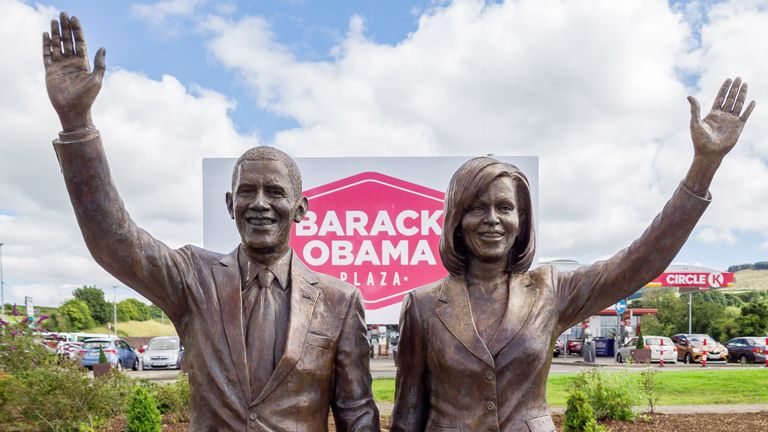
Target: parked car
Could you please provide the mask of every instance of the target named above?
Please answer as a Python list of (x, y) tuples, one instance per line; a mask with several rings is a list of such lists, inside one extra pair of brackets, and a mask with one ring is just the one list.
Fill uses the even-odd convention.
[(728, 361), (728, 351), (726, 347), (714, 340), (711, 336), (704, 334), (677, 334), (671, 338), (675, 345), (677, 350), (677, 359), (687, 364), (701, 361), (704, 352), (707, 353), (707, 361)]
[(72, 359), (76, 358), (79, 354), (83, 344), (82, 342), (69, 342), (63, 341), (58, 343), (56, 350), (57, 354), (63, 357)]
[(139, 364), (138, 356), (134, 349), (125, 341), (121, 339), (87, 339), (83, 344), (80, 351), (81, 357), (81, 365), (91, 370), (93, 365), (98, 363), (99, 359), (99, 348), (103, 351), (107, 359), (107, 362), (113, 365), (116, 369), (121, 370), (125, 368), (130, 368), (134, 370), (138, 370)]
[(726, 345), (729, 353), (729, 360), (731, 361), (743, 363), (766, 363), (766, 337), (740, 337), (729, 340)]
[(184, 349), (180, 342), (179, 336), (165, 336), (152, 338), (143, 354), (143, 369), (153, 369), (160, 368), (179, 369), (183, 358)]
[(564, 345), (558, 338), (555, 343), (553, 350), (553, 355), (554, 357), (558, 357), (563, 354), (564, 350)]
[(566, 351), (568, 354), (572, 354), (581, 355), (582, 343), (582, 341), (578, 339), (569, 339), (571, 340), (567, 340), (566, 345), (567, 349)]
[[(677, 363), (677, 354), (675, 346), (670, 338), (661, 336), (645, 336), (644, 334), (643, 339), (646, 349), (651, 352), (650, 362), (660, 362), (663, 357), (664, 363)], [(619, 364), (625, 362), (631, 357), (631, 350), (636, 348), (637, 342), (637, 336), (631, 338), (626, 342), (620, 346), (616, 355), (616, 360)]]

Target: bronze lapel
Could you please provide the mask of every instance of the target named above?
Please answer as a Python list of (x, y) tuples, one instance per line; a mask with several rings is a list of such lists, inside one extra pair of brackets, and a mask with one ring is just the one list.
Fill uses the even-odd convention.
[(253, 400), (252, 406), (257, 404), (264, 400), (269, 394), (275, 390), (296, 365), (299, 360), (312, 317), (315, 305), (320, 294), (320, 289), (314, 286), (319, 282), (315, 275), (294, 254), (291, 263), (291, 291), (289, 328), (285, 351), (268, 381), (257, 398)]
[(494, 366), (493, 358), (477, 332), (472, 318), (468, 295), (465, 283), (461, 278), (449, 277), (443, 281), (439, 298), (445, 305), (436, 309), (436, 314), (453, 336), (461, 342), (470, 352), (493, 368)]
[(525, 325), (529, 317), (536, 299), (537, 291), (527, 273), (522, 274), (514, 274), (510, 275), (508, 284), (509, 294), (507, 308), (505, 315), (499, 328), (489, 344), (489, 351), (495, 356), (513, 339)]
[(224, 329), (235, 371), (240, 382), (242, 392), (247, 399), (251, 400), (244, 333), (243, 331), (242, 316), (241, 280), (237, 260), (237, 249), (212, 266), (212, 270), (222, 318)]

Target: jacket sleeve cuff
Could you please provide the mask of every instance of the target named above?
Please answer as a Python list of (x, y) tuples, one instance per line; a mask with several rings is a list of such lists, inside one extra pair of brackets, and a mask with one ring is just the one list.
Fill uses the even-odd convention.
[(711, 193), (707, 190), (706, 196), (703, 197), (695, 193), (688, 188), (684, 183), (685, 182), (680, 182), (679, 186), (679, 190), (680, 189), (684, 191), (689, 195), (700, 200), (704, 201), (708, 204), (712, 201), (712, 197)]
[(90, 127), (70, 132), (59, 132), (59, 139), (54, 140), (54, 144), (75, 144), (89, 141), (95, 138), (99, 137), (99, 131), (94, 127)]

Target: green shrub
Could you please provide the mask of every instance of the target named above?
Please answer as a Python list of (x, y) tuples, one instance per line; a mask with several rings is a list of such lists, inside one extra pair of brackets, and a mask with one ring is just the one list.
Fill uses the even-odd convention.
[(100, 346), (99, 351), (99, 355), (98, 362), (99, 364), (103, 364), (108, 363), (107, 357), (106, 356), (102, 348)]
[(596, 419), (601, 420), (606, 418), (620, 420), (632, 420), (635, 415), (632, 408), (638, 401), (638, 390), (636, 381), (627, 371), (607, 374), (595, 369), (579, 373), (574, 381), (574, 387), (584, 392), (594, 412)]
[(127, 412), (127, 432), (161, 432), (161, 414), (157, 407), (155, 399), (149, 391), (142, 386), (136, 386), (133, 390)]
[(654, 410), (659, 398), (658, 390), (656, 384), (655, 377), (658, 373), (658, 371), (651, 369), (646, 369), (641, 372), (640, 388), (648, 404), (650, 413), (653, 414)]
[(597, 432), (605, 429), (597, 424), (594, 413), (586, 395), (583, 390), (577, 389), (570, 393), (567, 401), (567, 405), (563, 420), (564, 432)]
[(638, 349), (645, 349), (645, 345), (644, 340), (642, 333), (642, 329), (640, 327), (638, 330), (636, 346), (635, 348)]
[(158, 386), (156, 393), (157, 397), (157, 404), (159, 409), (162, 414), (170, 414), (173, 421), (178, 422), (188, 422), (190, 417), (190, 394), (188, 377), (184, 374), (180, 374), (174, 383), (162, 385)]

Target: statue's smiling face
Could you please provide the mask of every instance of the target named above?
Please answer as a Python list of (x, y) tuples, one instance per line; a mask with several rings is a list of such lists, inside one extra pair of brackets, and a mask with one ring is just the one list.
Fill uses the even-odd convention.
[(246, 160), (241, 162), (231, 196), (227, 201), (228, 209), (236, 223), (243, 245), (255, 252), (270, 252), (276, 250), (288, 250), (292, 222), (302, 220), (306, 210), (306, 202), (294, 191), (286, 169), (280, 161), (268, 160)]
[(510, 177), (502, 176), (494, 180), (477, 198), (469, 207), (461, 219), (461, 238), (471, 258), (479, 259), (483, 261), (491, 261), (506, 260), (520, 230), (520, 217), (517, 202), (517, 194), (514, 182)]

